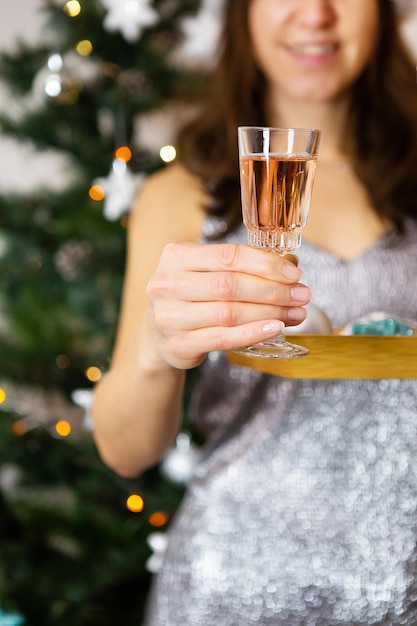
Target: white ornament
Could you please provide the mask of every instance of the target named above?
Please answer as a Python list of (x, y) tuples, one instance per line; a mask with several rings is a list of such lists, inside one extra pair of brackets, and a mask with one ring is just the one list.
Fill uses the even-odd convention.
[(93, 393), (92, 389), (75, 389), (71, 394), (71, 398), (75, 404), (81, 407), (84, 411), (84, 426), (87, 430), (92, 431), (93, 429), (93, 423), (91, 413), (91, 408), (93, 400)]
[(153, 574), (157, 573), (161, 570), (165, 553), (167, 548), (168, 542), (166, 533), (155, 532), (150, 534), (147, 538), (147, 542), (153, 553), (148, 559), (145, 564), (145, 568), (151, 573)]
[(23, 477), (23, 472), (22, 468), (18, 465), (13, 463), (6, 463), (0, 466), (0, 490), (6, 493), (13, 493), (18, 486), (21, 482)]
[(170, 481), (177, 484), (184, 485), (189, 481), (193, 474), (200, 456), (200, 451), (192, 442), (190, 435), (185, 432), (181, 432), (177, 437), (175, 446), (167, 454), (162, 461), (160, 467), (161, 473)]
[(114, 32), (119, 31), (127, 42), (134, 43), (138, 41), (144, 29), (157, 23), (159, 17), (157, 12), (149, 6), (152, 0), (101, 0), (102, 4), (108, 12), (104, 20), (103, 25), (104, 29), (110, 32)]
[(216, 49), (218, 37), (218, 21), (215, 15), (208, 12), (202, 13), (195, 19), (190, 19), (184, 20), (183, 26), (183, 30), (185, 37), (185, 41), (181, 49), (181, 54), (186, 58), (196, 61), (205, 61), (212, 58)]
[(125, 161), (121, 159), (114, 159), (108, 178), (98, 178), (93, 181), (93, 184), (99, 185), (105, 193), (104, 208), (103, 212), (106, 219), (113, 221), (118, 219), (125, 213), (130, 212), (135, 194), (145, 180), (146, 176), (142, 174), (134, 175), (130, 172)]
[(188, 61), (195, 62), (209, 62), (213, 61), (217, 49), (221, 25), (224, 6), (224, 0), (205, 0), (200, 11), (197, 16), (184, 19), (182, 24), (182, 28), (184, 36), (184, 41), (177, 53), (178, 59), (184, 62)]

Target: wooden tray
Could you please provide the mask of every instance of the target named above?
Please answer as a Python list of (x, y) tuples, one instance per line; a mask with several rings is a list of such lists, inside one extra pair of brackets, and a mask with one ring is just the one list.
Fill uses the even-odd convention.
[(248, 357), (228, 352), (227, 357), (231, 364), (247, 367), (266, 373), (284, 377), (297, 378), (342, 379), (346, 378), (365, 379), (417, 379), (417, 336), (343, 335), (291, 335), (287, 336), (291, 342), (307, 347), (310, 351), (309, 355), (298, 358), (288, 359), (279, 359)]

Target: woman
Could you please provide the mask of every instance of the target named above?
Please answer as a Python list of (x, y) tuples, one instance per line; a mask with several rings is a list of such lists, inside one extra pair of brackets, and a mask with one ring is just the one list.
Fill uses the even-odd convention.
[[(302, 322), (313, 289), (315, 302), (338, 328), (369, 312), (382, 309), (398, 317), (417, 319), (416, 271), (417, 263), (417, 96), (414, 67), (399, 41), (395, 3), (389, 0), (227, 0), (222, 51), (201, 115), (181, 133), (180, 163), (154, 176), (140, 193), (130, 227), (128, 260), (119, 331), (111, 369), (97, 386), (93, 410), (96, 442), (105, 461), (122, 475), (133, 476), (157, 462), (173, 442), (180, 425), (185, 370), (202, 364), (200, 382), (193, 401), (193, 413), (209, 439), (170, 535), (167, 555), (150, 601), (148, 625), (241, 626), (252, 624), (415, 624), (417, 579), (417, 384), (413, 381), (320, 381), (283, 379), (228, 365), (222, 352), (271, 337), (284, 326)], [(240, 217), (236, 133), (238, 124), (322, 128), (322, 141), (311, 210), (299, 255), (301, 272), (294, 257), (280, 257), (248, 248)]]

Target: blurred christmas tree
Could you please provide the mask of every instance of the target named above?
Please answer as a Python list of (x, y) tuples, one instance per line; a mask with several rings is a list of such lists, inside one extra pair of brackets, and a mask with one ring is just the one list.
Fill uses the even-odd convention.
[[(192, 62), (209, 53), (221, 2), (194, 0), (42, 0), (46, 23), (42, 44), (31, 47), (20, 41), (14, 52), (0, 56), (0, 77), (14, 95), (15, 106), (0, 114), (0, 132), (44, 150), (52, 150), (67, 162), (65, 181), (57, 188), (0, 194), (0, 409), (0, 624), (21, 614), (25, 626), (74, 625), (140, 624), (150, 576), (163, 546), (163, 537), (153, 531), (165, 529), (182, 496), (187, 471), (195, 453), (192, 441), (183, 433), (165, 465), (165, 478), (158, 467), (133, 482), (119, 479), (100, 462), (85, 421), (91, 387), (107, 367), (117, 320), (125, 256), (125, 233), (133, 195), (145, 177), (176, 156), (169, 136), (205, 73)], [(150, 561), (151, 546), (157, 551)]]

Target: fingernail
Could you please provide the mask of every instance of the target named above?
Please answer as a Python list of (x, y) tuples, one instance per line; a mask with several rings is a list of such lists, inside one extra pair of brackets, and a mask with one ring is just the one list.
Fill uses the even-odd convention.
[(311, 292), (309, 288), (308, 287), (300, 286), (296, 286), (291, 289), (291, 296), (293, 300), (301, 302), (307, 302), (311, 297)]
[(282, 270), (283, 275), (288, 278), (292, 280), (299, 280), (301, 277), (301, 272), (298, 267), (292, 264), (288, 263), (283, 265)]
[(272, 332), (277, 333), (281, 332), (283, 329), (283, 323), (279, 321), (272, 321), (264, 325), (262, 329), (264, 333), (268, 333)]
[(296, 308), (289, 308), (287, 311), (288, 320), (300, 322), (304, 320), (306, 317), (306, 313), (304, 309), (300, 307)]

